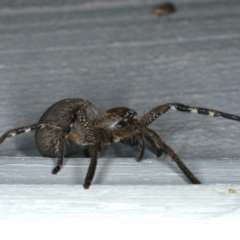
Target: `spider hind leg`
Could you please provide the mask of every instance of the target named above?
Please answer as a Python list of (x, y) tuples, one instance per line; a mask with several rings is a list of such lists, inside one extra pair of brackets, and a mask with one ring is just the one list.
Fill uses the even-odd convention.
[(3, 134), (0, 138), (0, 144), (7, 138), (9, 138), (20, 134), (25, 133), (36, 130), (45, 128), (46, 127), (53, 124), (45, 122), (39, 122), (34, 124), (21, 127), (9, 130)]

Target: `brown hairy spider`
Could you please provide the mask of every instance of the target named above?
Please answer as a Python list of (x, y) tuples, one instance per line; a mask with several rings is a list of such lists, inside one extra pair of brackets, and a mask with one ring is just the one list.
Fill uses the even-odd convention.
[(156, 154), (159, 158), (163, 152), (173, 161), (175, 162), (192, 184), (200, 184), (200, 182), (185, 165), (170, 147), (165, 144), (157, 133), (147, 127), (151, 123), (164, 113), (171, 109), (183, 112), (202, 114), (214, 117), (221, 117), (232, 120), (240, 121), (240, 116), (233, 115), (215, 110), (204, 108), (188, 106), (180, 103), (169, 103), (155, 107), (138, 120), (136, 112), (130, 108), (122, 107), (113, 108), (108, 110), (99, 117), (96, 109), (92, 103), (87, 100), (78, 98), (80, 99), (65, 99), (58, 102), (53, 105), (44, 113), (39, 122), (34, 124), (10, 130), (3, 134), (0, 138), (0, 144), (8, 137), (14, 136), (18, 134), (36, 130), (35, 138), (38, 149), (43, 156), (53, 157), (57, 156), (58, 160), (57, 165), (51, 172), (56, 175), (62, 167), (64, 156), (71, 154), (77, 151), (79, 146), (88, 146), (92, 144), (91, 159), (84, 185), (85, 190), (89, 188), (93, 179), (99, 156), (103, 145), (110, 145), (114, 143), (121, 142), (125, 144), (133, 146), (139, 144), (140, 151), (136, 161), (141, 161), (144, 155), (144, 138), (156, 147), (157, 151)]

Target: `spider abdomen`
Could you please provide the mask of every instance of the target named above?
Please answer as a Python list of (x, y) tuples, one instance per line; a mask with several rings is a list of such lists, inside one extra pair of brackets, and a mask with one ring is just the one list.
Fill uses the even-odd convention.
[[(97, 111), (94, 105), (89, 101), (84, 99), (78, 98), (72, 98), (74, 99), (68, 98), (70, 99), (65, 99), (58, 102), (49, 107), (45, 112), (40, 119), (40, 121), (47, 121), (56, 123), (62, 126), (66, 125), (66, 124), (70, 117), (72, 112), (77, 108), (83, 105), (86, 113), (91, 121), (95, 121), (98, 115)], [(42, 129), (36, 130), (35, 137), (35, 141), (38, 149), (42, 156), (49, 157), (56, 157), (58, 153), (59, 145), (59, 139), (61, 131), (58, 129), (47, 127)], [(82, 148), (73, 141), (71, 140), (66, 140), (66, 146), (65, 155), (70, 155), (79, 152)], [(81, 134), (84, 134), (80, 124), (76, 119), (72, 128), (77, 131)]]

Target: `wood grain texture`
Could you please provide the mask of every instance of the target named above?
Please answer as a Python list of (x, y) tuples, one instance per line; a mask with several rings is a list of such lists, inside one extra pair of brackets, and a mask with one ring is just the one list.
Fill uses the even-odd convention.
[(162, 221), (172, 219), (202, 221), (216, 221), (229, 219), (239, 221), (240, 217), (239, 209), (240, 177), (239, 173), (240, 159), (202, 160), (197, 159), (184, 161), (197, 177), (202, 181), (202, 185), (190, 185), (175, 165), (163, 157), (161, 161), (154, 159), (147, 159), (137, 164), (134, 159), (100, 159), (93, 184), (89, 190), (84, 190), (82, 186), (90, 159), (69, 159), (57, 176), (51, 174), (54, 162), (47, 158), (14, 158), (6, 157), (1, 159), (0, 172), (0, 214), (0, 221), (6, 220), (11, 221), (23, 220), (27, 221), (31, 219), (41, 221), (48, 215), (48, 221), (60, 221), (64, 220), (69, 221), (93, 221), (97, 224), (103, 220), (108, 221), (112, 219), (133, 221), (143, 218), (148, 221)]
[[(99, 158), (98, 164), (93, 184), (99, 186), (103, 185), (122, 186), (134, 186), (143, 185), (147, 186), (156, 185), (191, 185), (176, 164), (172, 162), (165, 156), (158, 159), (145, 159), (139, 162), (132, 158)], [(77, 184), (81, 190), (85, 178), (90, 161), (90, 159), (76, 158), (65, 159), (64, 164), (60, 172), (56, 176), (50, 173), (57, 163), (57, 159), (34, 157), (17, 158), (13, 157), (1, 157), (0, 166), (0, 184), (64, 184), (73, 185)], [(240, 159), (181, 159), (187, 166), (199, 179), (203, 184), (240, 184), (240, 176), (239, 172), (240, 166)]]
[[(63, 98), (76, 97), (87, 98), (95, 104), (100, 113), (111, 107), (126, 106), (136, 110), (140, 116), (155, 106), (169, 102), (180, 102), (201, 107), (207, 107), (240, 115), (239, 95), (240, 57), (240, 2), (235, 0), (176, 0), (177, 13), (165, 18), (158, 18), (149, 12), (160, 2), (153, 0), (106, 0), (80, 1), (76, 0), (34, 1), (0, 1), (0, 135), (10, 128), (35, 123), (47, 108), (55, 102)], [(51, 176), (51, 171), (56, 161), (46, 158), (41, 158), (35, 146), (33, 133), (27, 134), (6, 140), (0, 147), (0, 214), (1, 236), (8, 236), (4, 239), (14, 239), (24, 236), (25, 239), (77, 239), (81, 238), (130, 239), (180, 239), (183, 235), (185, 239), (239, 239), (239, 208), (240, 176), (239, 123), (231, 121), (172, 111), (158, 119), (152, 126), (203, 183), (199, 186), (190, 185), (175, 165), (164, 157), (157, 161), (149, 145), (143, 162), (137, 164), (134, 159), (138, 152), (138, 147), (132, 148), (119, 144), (104, 149), (91, 190), (85, 191), (82, 186), (89, 162), (81, 153), (67, 161), (60, 173), (56, 176)]]
[[(152, 1), (82, 1), (72, 0), (67, 3), (57, 0), (52, 3), (43, 1), (32, 2), (26, 1), (0, 2), (0, 21), (5, 24), (0, 25), (0, 131), (2, 133), (9, 128), (29, 124), (37, 121), (45, 110), (55, 102), (63, 98), (76, 97), (87, 98), (95, 104), (100, 113), (111, 107), (124, 106), (132, 108), (142, 116), (144, 112), (160, 104), (171, 102), (180, 102), (197, 106), (213, 108), (240, 115), (239, 99), (240, 53), (239, 29), (240, 23), (240, 1), (215, 1), (197, 0), (193, 1), (181, 0), (177, 2), (177, 13), (163, 19), (151, 14), (151, 9), (160, 2)], [(152, 126), (169, 145), (183, 158), (236, 158), (240, 156), (239, 147), (239, 123), (225, 120), (173, 112), (169, 112), (156, 121)], [(6, 144), (1, 145), (0, 156), (40, 156), (35, 146), (33, 134), (10, 139)], [(108, 148), (105, 156), (118, 157), (133, 157), (131, 148), (119, 147)], [(152, 159), (153, 155), (146, 151), (147, 156)]]
[[(96, 186), (88, 191), (82, 189), (75, 185), (19, 185), (15, 184), (11, 186), (7, 185), (1, 185), (0, 189), (1, 193), (1, 216), (0, 220), (44, 220), (44, 214), (48, 214), (48, 220), (64, 220), (62, 219), (71, 220), (75, 219), (82, 221), (118, 219), (127, 219), (132, 221), (142, 217), (145, 221), (152, 220), (176, 219), (180, 218), (184, 220), (203, 220), (234, 219), (239, 220), (239, 205), (239, 192), (240, 190), (239, 185), (224, 185), (192, 186), (150, 186), (147, 188), (144, 186), (107, 186), (109, 185)], [(235, 189), (237, 193), (229, 193), (230, 186)]]

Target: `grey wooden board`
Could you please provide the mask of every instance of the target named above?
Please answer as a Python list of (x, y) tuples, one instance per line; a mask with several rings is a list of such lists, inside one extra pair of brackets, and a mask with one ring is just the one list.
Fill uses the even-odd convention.
[[(159, 159), (146, 159), (139, 163), (132, 158), (100, 158), (99, 160), (93, 185), (112, 185), (117, 187), (123, 185), (125, 186), (130, 185), (144, 185), (147, 187), (153, 185), (190, 185), (182, 172), (178, 169), (177, 165), (164, 156)], [(65, 159), (65, 163), (60, 172), (56, 175), (52, 175), (51, 171), (56, 164), (56, 159), (43, 158), (39, 157), (21, 157), (17, 158), (13, 157), (1, 157), (0, 168), (0, 184), (7, 184), (66, 184), (73, 185), (77, 184), (81, 189), (85, 178), (90, 161), (89, 159)], [(240, 167), (240, 159), (191, 159), (183, 160), (186, 165), (203, 184), (240, 184), (240, 179), (239, 169)]]
[[(67, 3), (57, 0), (52, 2), (46, 1), (25, 1), (0, 1), (0, 82), (0, 133), (10, 128), (36, 122), (44, 111), (53, 103), (63, 98), (76, 97), (87, 98), (95, 104), (100, 113), (111, 107), (126, 106), (133, 108), (141, 115), (156, 105), (168, 102), (177, 102), (218, 109), (240, 115), (239, 97), (240, 55), (240, 2), (235, 0), (194, 0), (176, 0), (177, 13), (171, 16), (160, 18), (149, 13), (159, 1), (82, 1), (72, 0)], [(236, 158), (240, 156), (239, 145), (239, 123), (221, 119), (215, 119), (170, 111), (151, 125), (171, 147), (183, 158)], [(40, 156), (35, 146), (33, 134), (13, 138), (1, 145), (0, 156)], [(106, 149), (104, 157), (134, 157), (133, 149), (121, 146)], [(146, 156), (152, 158), (154, 155), (147, 151)]]
[[(114, 186), (95, 186), (91, 191), (84, 190), (75, 185), (34, 185), (28, 186), (15, 184), (10, 187), (7, 185), (0, 185), (1, 199), (1, 210), (0, 221), (33, 220), (45, 220), (45, 214), (48, 214), (46, 220), (71, 220), (84, 221), (88, 222), (92, 220), (126, 219), (132, 221), (143, 217), (145, 221), (169, 220), (174, 218), (178, 219), (195, 221), (204, 220), (203, 221), (225, 219), (239, 220), (240, 209), (239, 197), (240, 185), (213, 185), (188, 187), (184, 186), (151, 186), (147, 189), (143, 186), (121, 186), (117, 188)], [(229, 187), (234, 187), (235, 193), (229, 193)]]
[[(4, 239), (15, 239), (22, 235), (26, 239), (64, 239), (68, 238), (73, 239), (85, 238), (92, 239), (100, 238), (109, 239), (158, 239), (162, 238), (173, 239), (184, 236), (185, 239), (190, 240), (195, 235), (194, 239), (214, 238), (227, 239), (239, 239), (239, 195), (240, 187), (231, 185), (206, 185), (190, 187), (182, 186), (144, 186), (122, 186), (118, 187), (112, 186), (95, 186), (91, 191), (85, 191), (78, 186), (73, 185), (0, 185), (0, 212), (1, 234)], [(235, 194), (226, 193), (231, 186), (239, 192)]]
[(170, 162), (163, 158), (161, 162), (155, 159), (147, 159), (139, 164), (132, 159), (100, 159), (93, 184), (89, 190), (83, 190), (82, 185), (89, 161), (88, 159), (68, 159), (62, 170), (55, 176), (49, 174), (54, 162), (47, 158), (27, 158), (4, 157), (1, 161), (0, 170), (0, 214), (1, 234), (9, 239), (13, 239), (20, 235), (24, 235), (25, 239), (50, 239), (54, 238), (63, 239), (69, 238), (74, 239), (88, 236), (88, 239), (95, 239), (99, 236), (104, 236), (105, 239), (129, 239), (135, 238), (144, 239), (148, 238), (157, 239), (162, 236), (171, 240), (184, 235), (184, 239), (192, 239), (194, 232), (198, 232), (196, 239), (207, 238), (211, 236), (224, 238), (239, 239), (240, 202), (239, 197), (240, 192), (239, 177), (239, 159), (231, 160), (227, 159), (215, 160), (188, 160), (184, 161), (203, 183), (202, 185), (193, 185), (189, 184), (179, 170)]

